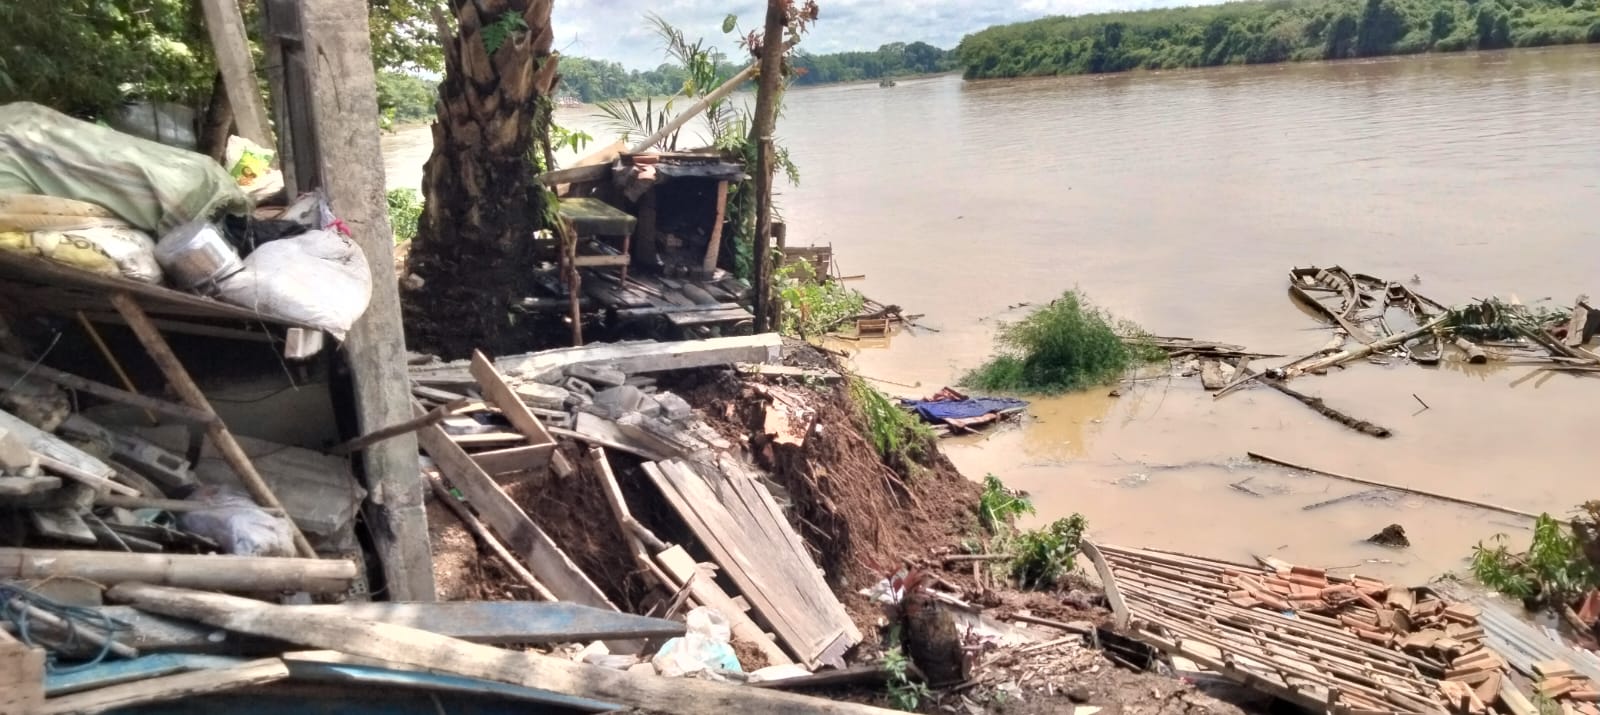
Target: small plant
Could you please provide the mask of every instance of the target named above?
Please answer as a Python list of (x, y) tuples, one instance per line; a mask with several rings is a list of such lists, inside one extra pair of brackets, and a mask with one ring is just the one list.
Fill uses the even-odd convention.
[(1009, 529), (1012, 522), (1017, 516), (1034, 514), (1035, 510), (1030, 500), (1025, 496), (1006, 487), (999, 478), (991, 473), (985, 476), (979, 502), (979, 514), (980, 522), (989, 535), (1000, 536)]
[(1561, 522), (1548, 514), (1542, 514), (1535, 522), (1533, 537), (1528, 552), (1521, 554), (1514, 553), (1507, 547), (1505, 534), (1496, 535), (1488, 546), (1481, 542), (1474, 547), (1471, 563), (1472, 574), (1481, 584), (1507, 595), (1523, 600), (1526, 605), (1564, 605), (1591, 588), (1600, 585), (1600, 581), (1577, 536)]
[(564, 149), (569, 149), (574, 152), (580, 152), (589, 144), (593, 142), (593, 137), (582, 130), (570, 130), (555, 124), (551, 122), (550, 129), (550, 146), (552, 150), (557, 151)]
[(910, 677), (910, 661), (900, 645), (897, 643), (883, 654), (883, 665), (888, 675), (886, 686), (892, 703), (896, 709), (909, 712), (916, 710), (920, 703), (930, 697), (931, 693), (927, 685)]
[(1160, 358), (1161, 353), (1150, 346), (1126, 340), (1124, 336), (1140, 336), (1144, 333), (1133, 323), (1120, 321), (1071, 290), (1018, 322), (1001, 325), (997, 335), (998, 354), (963, 378), (961, 384), (984, 390), (1055, 393), (1083, 388), (1112, 381), (1138, 363)]
[(812, 336), (824, 333), (846, 320), (861, 314), (865, 305), (865, 297), (860, 293), (837, 282), (820, 280), (809, 261), (801, 259), (785, 263), (776, 271), (774, 277), (781, 301), (780, 332), (789, 335)]
[(389, 190), (386, 195), (389, 216), (395, 244), (400, 244), (411, 240), (416, 236), (419, 218), (423, 208), (423, 203), (419, 192), (413, 189), (403, 188)]
[(496, 21), (485, 26), (481, 30), (480, 35), (487, 54), (492, 55), (503, 45), (505, 41), (518, 33), (524, 33), (529, 29), (527, 23), (521, 15), (514, 12), (506, 12)]
[(1086, 526), (1086, 520), (1081, 514), (1074, 514), (1069, 517), (1058, 519), (1047, 527), (1021, 532), (1010, 543), (1014, 551), (1011, 565), (1011, 574), (1022, 588), (1043, 590), (1052, 587), (1060, 577), (1072, 570)]
[(932, 430), (913, 415), (897, 406), (886, 396), (858, 377), (851, 377), (849, 387), (852, 400), (866, 422), (868, 435), (880, 456), (885, 462), (910, 469), (916, 467), (916, 460), (926, 454), (936, 438)]

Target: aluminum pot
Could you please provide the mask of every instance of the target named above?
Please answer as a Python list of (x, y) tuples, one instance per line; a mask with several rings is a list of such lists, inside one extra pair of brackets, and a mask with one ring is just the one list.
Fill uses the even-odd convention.
[(208, 292), (220, 281), (242, 270), (244, 266), (238, 253), (222, 234), (218, 227), (206, 221), (196, 220), (180, 226), (161, 238), (155, 249), (155, 257), (165, 273), (178, 287), (191, 291)]

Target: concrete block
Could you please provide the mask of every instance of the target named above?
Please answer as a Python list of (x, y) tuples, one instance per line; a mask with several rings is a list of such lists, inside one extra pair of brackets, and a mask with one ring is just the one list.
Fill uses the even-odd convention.
[(530, 408), (535, 408), (553, 410), (561, 410), (570, 394), (569, 390), (562, 387), (535, 382), (519, 384), (514, 389), (519, 398)]
[(605, 410), (608, 414), (601, 414), (613, 420), (630, 413), (636, 413), (647, 416), (654, 416), (660, 412), (661, 407), (656, 401), (636, 387), (624, 385), (606, 389), (594, 394), (594, 406)]
[(569, 377), (562, 384), (572, 393), (594, 396), (597, 392), (594, 387), (587, 382), (581, 379), (573, 377)]
[(26, 442), (15, 434), (0, 426), (0, 471), (16, 474), (32, 464), (33, 458)]
[(576, 364), (566, 367), (566, 374), (571, 377), (580, 379), (593, 386), (610, 387), (620, 386), (627, 380), (628, 376), (613, 366), (605, 364)]
[(660, 416), (669, 421), (681, 424), (694, 416), (693, 408), (682, 398), (671, 392), (659, 392), (652, 397), (660, 405), (661, 411)]

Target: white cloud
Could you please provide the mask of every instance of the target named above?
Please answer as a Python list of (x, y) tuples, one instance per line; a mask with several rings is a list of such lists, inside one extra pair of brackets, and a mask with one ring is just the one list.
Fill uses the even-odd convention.
[[(963, 36), (995, 24), (1024, 21), (1050, 15), (1069, 15), (1196, 3), (1192, 0), (1027, 0), (1011, 3), (987, 0), (818, 0), (822, 15), (802, 46), (814, 53), (875, 49), (884, 43), (922, 41), (944, 48), (953, 48)], [(731, 56), (738, 56), (737, 38), (721, 33), (722, 19), (729, 13), (737, 14), (742, 31), (760, 27), (767, 3), (756, 0), (681, 0), (664, 5), (643, 0), (561, 0), (554, 5), (556, 48), (566, 54), (614, 60), (634, 69), (653, 68), (664, 61), (660, 42), (644, 18), (652, 10), (693, 38), (702, 37)]]

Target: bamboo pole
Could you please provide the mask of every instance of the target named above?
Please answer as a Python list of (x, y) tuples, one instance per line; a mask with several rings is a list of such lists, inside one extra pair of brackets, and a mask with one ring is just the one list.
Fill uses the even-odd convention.
[(53, 577), (74, 577), (108, 585), (134, 581), (191, 588), (242, 592), (303, 591), (314, 593), (341, 593), (349, 588), (357, 573), (354, 563), (343, 559), (311, 559), (210, 555), (146, 554), (81, 550), (59, 550), (0, 548), (0, 579), (41, 579)]
[[(173, 352), (159, 331), (150, 321), (149, 317), (128, 293), (113, 293), (110, 298), (112, 304), (128, 323), (138, 339), (183, 401), (191, 407), (214, 417), (216, 413), (203, 393)], [(242, 484), (260, 506), (284, 510), (284, 507), (254, 467), (246, 453), (220, 419), (215, 419), (207, 424), (207, 432), (225, 461), (238, 475)], [(306, 558), (316, 558), (316, 553), (293, 520), (289, 518), (288, 523), (297, 551)]]
[(123, 643), (116, 641), (113, 636), (101, 633), (86, 626), (76, 626), (68, 621), (19, 597), (18, 602), (29, 618), (59, 631), (64, 639), (76, 636), (96, 648), (106, 648), (108, 652), (123, 658), (136, 659), (139, 655), (137, 650)]
[(752, 63), (711, 92), (703, 97), (655, 132), (631, 147), (630, 153), (638, 153), (646, 151), (653, 147), (681, 128), (695, 116), (703, 112), (712, 104), (723, 99), (737, 89), (745, 82), (754, 77), (760, 66), (758, 63)]
[(43, 365), (0, 353), (0, 365), (14, 370), (25, 371), (30, 375), (64, 387), (115, 402), (126, 404), (192, 424), (203, 425), (215, 420), (214, 415), (208, 415), (192, 408), (144, 396), (90, 380)]
[[(137, 395), (137, 389), (119, 361), (111, 351), (98, 332), (82, 311), (76, 311), (76, 317), (85, 332), (110, 366), (127, 392)], [(145, 406), (144, 411), (151, 425), (158, 425), (159, 421), (154, 411)]]
[(1523, 517), (1536, 520), (1540, 515), (1512, 508), (1403, 486), (1385, 482), (1355, 477), (1308, 467), (1254, 452), (1246, 452), (1250, 458), (1349, 482), (1384, 488), (1394, 491)]

